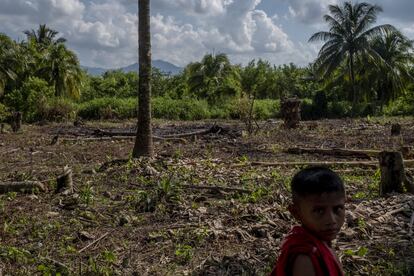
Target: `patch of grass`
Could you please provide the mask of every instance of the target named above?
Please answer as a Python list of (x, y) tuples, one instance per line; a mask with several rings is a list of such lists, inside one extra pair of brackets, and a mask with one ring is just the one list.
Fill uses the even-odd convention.
[(87, 205), (90, 205), (94, 200), (94, 190), (90, 183), (88, 182), (79, 192), (79, 197), (81, 202)]
[(176, 246), (176, 248), (174, 254), (176, 258), (176, 261), (180, 264), (186, 264), (192, 259), (193, 255), (193, 247), (189, 245), (182, 245), (180, 244)]

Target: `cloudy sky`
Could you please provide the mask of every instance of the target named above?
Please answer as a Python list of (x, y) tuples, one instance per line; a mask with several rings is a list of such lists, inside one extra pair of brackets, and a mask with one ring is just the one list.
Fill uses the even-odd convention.
[[(327, 29), (322, 19), (329, 5), (344, 2), (339, 0), (151, 0), (152, 57), (170, 62), (179, 66), (184, 66), (190, 62), (200, 60), (205, 53), (227, 53), (232, 62), (245, 64), (252, 59), (263, 58), (274, 64), (280, 64), (292, 62), (301, 65), (306, 65), (315, 58), (320, 45), (306, 42), (311, 34), (317, 31)], [(68, 46), (78, 54), (82, 65), (110, 68), (115, 68), (129, 65), (137, 61), (137, 49), (138, 45), (137, 22), (138, 0), (0, 0), (0, 32), (7, 34), (16, 40), (25, 40), (24, 30), (37, 28), (39, 24), (46, 24), (57, 31), (68, 40)], [(380, 5), (384, 10), (379, 16), (378, 24), (390, 23), (402, 30), (409, 38), (414, 39), (414, 0), (365, 0)]]

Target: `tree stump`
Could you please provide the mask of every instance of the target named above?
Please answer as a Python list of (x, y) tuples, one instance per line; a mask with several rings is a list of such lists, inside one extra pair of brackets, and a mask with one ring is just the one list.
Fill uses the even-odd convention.
[(73, 191), (72, 170), (67, 166), (66, 167), (65, 165), (63, 174), (57, 177), (57, 180), (56, 193), (63, 192), (69, 193), (73, 192)]
[(11, 118), (11, 127), (13, 132), (16, 132), (20, 130), (22, 122), (22, 113), (20, 112), (13, 112)]
[(301, 110), (300, 108), (301, 102), (302, 101), (296, 98), (291, 98), (289, 99), (283, 99), (281, 103), (281, 117), (283, 118), (284, 122), (284, 126), (287, 128), (295, 128), (299, 126), (299, 123), (301, 119), (301, 113), (300, 115)]
[(391, 127), (391, 136), (396, 136), (401, 134), (401, 125), (397, 123), (396, 124), (392, 124)]
[(391, 151), (384, 151), (379, 154), (379, 162), (381, 173), (380, 191), (380, 195), (382, 196), (388, 193), (394, 192), (403, 193), (404, 191), (403, 185), (405, 185), (407, 191), (411, 192), (412, 187), (410, 187), (409, 179), (407, 177), (405, 173), (403, 160), (401, 152)]

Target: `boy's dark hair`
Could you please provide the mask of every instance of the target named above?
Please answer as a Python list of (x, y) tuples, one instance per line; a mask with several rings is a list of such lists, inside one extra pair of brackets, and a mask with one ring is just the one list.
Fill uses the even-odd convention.
[(303, 197), (309, 195), (320, 194), (324, 193), (337, 192), (343, 193), (345, 196), (345, 190), (343, 182), (337, 173), (326, 167), (320, 166), (315, 166), (313, 167), (309, 167), (302, 170), (295, 174), (291, 182), (291, 188), (293, 199), (294, 201), (298, 196)]

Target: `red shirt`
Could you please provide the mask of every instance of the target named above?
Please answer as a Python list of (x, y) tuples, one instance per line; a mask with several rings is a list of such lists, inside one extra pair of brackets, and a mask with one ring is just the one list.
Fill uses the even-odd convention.
[(294, 226), (282, 243), (281, 253), (273, 270), (270, 275), (273, 276), (286, 276), (291, 275), (294, 262), (298, 255), (306, 255), (310, 257), (317, 276), (323, 276), (327, 275), (332, 276), (344, 276), (340, 265), (330, 249), (326, 244), (314, 236), (307, 230), (300, 226)]

